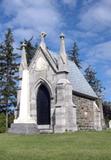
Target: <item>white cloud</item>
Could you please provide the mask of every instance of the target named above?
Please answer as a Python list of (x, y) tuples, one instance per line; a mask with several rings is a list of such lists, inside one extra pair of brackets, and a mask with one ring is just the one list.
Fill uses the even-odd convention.
[(91, 5), (88, 5), (86, 8), (84, 7), (82, 12), (81, 13), (79, 17), (80, 22), (78, 24), (79, 27), (86, 30), (91, 30), (99, 32), (105, 29), (107, 29), (108, 26), (110, 29), (111, 23), (111, 1), (109, 0), (100, 0), (95, 2)]
[(111, 102), (111, 87), (109, 87), (111, 84), (111, 79), (110, 79), (108, 80), (107, 80), (104, 82), (106, 86), (105, 87), (105, 91), (104, 92), (105, 98), (106, 100), (110, 100)]
[(83, 5), (88, 5), (95, 1), (96, 0), (83, 0)]
[(76, 6), (77, 0), (62, 0), (63, 2), (64, 3), (70, 6)]
[(73, 33), (75, 38), (83, 38), (83, 39), (96, 38), (97, 36), (97, 34), (93, 32), (89, 31), (83, 32), (84, 31), (75, 30)]
[(105, 71), (103, 72), (107, 75), (110, 74), (109, 68), (111, 68), (110, 65), (111, 65), (110, 61), (111, 63), (111, 41), (107, 41), (109, 42), (102, 43), (92, 46), (87, 46), (89, 45), (83, 46), (83, 47), (80, 51), (83, 56), (84, 54), (84, 61), (83, 59), (82, 64), (83, 68), (85, 68), (89, 65), (91, 65), (97, 67), (97, 70), (101, 69), (99, 70), (101, 70), (100, 73), (103, 69)]
[(108, 68), (106, 71), (106, 75), (110, 77), (111, 77), (111, 68)]
[(20, 41), (24, 39), (24, 38), (27, 39), (31, 38), (32, 36), (33, 34), (34, 36), (34, 31), (30, 29), (29, 29), (17, 28), (19, 29), (15, 29), (13, 33), (14, 33), (15, 40), (16, 39), (18, 39)]
[(27, 37), (33, 34), (35, 36), (36, 36), (40, 33), (38, 32), (44, 31), (48, 33), (49, 40), (50, 39), (54, 38), (51, 36), (56, 36), (56, 35), (59, 31), (63, 23), (62, 24), (62, 19), (60, 14), (54, 5), (51, 0), (43, 0), (37, 1), (39, 0), (34, 1), (26, 0), (11, 0), (11, 2), (8, 0), (4, 0), (2, 4), (1, 5), (4, 10), (4, 14), (9, 17), (9, 21), (3, 25), (6, 27), (10, 27), (9, 26), (13, 28), (14, 32), (18, 38), (19, 39), (23, 39), (25, 35)]
[(109, 41), (107, 42), (98, 44), (93, 47), (92, 48), (89, 53), (88, 56), (94, 58), (92, 59), (96, 59), (101, 61), (104, 60), (102, 61), (108, 60), (106, 61), (111, 61), (111, 41)]

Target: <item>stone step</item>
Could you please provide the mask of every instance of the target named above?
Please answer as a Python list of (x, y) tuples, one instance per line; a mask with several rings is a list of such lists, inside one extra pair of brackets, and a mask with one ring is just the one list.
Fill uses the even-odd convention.
[(39, 129), (39, 133), (52, 133), (54, 132), (50, 129)]

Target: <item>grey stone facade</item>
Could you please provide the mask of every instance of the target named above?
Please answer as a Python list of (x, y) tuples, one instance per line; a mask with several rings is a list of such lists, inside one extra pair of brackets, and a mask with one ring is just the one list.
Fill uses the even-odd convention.
[[(30, 95), (29, 100), (30, 104), (29, 113), (31, 118), (36, 124), (13, 124), (9, 132), (17, 133), (21, 133), (25, 133), (27, 129), (29, 134), (39, 132), (47, 132), (62, 133), (68, 131), (72, 131), (91, 129), (100, 130), (102, 129), (101, 118), (101, 112), (95, 101), (97, 100), (97, 96), (87, 82), (82, 74), (74, 63), (70, 62), (67, 57), (65, 50), (64, 37), (63, 33), (60, 37), (61, 39), (60, 52), (58, 57), (53, 55), (45, 46), (44, 38), (45, 34), (43, 33), (40, 44), (32, 61), (28, 69), (29, 73), (29, 89)], [(38, 116), (40, 116), (38, 110), (38, 101), (37, 96), (41, 85), (46, 88), (50, 96), (50, 124), (38, 124)], [(78, 95), (73, 93), (77, 91)], [(17, 99), (20, 101), (20, 98)], [(17, 103), (20, 104), (20, 102)], [(20, 91), (19, 94), (20, 96)]]
[[(77, 122), (78, 130), (92, 130), (90, 129), (94, 130), (95, 128), (94, 119), (95, 121), (94, 112), (94, 100), (84, 97), (78, 96), (73, 94), (73, 103), (74, 101), (77, 107)], [(97, 112), (97, 116), (96, 119), (98, 118), (99, 114), (98, 110)]]
[[(31, 65), (29, 70), (30, 72), (30, 95), (30, 109), (31, 117), (37, 121), (37, 113), (36, 98), (38, 90), (38, 89), (41, 84), (46, 86), (50, 94), (51, 108), (51, 122), (50, 126), (45, 126), (45, 127), (48, 131), (48, 129), (55, 131), (53, 132), (64, 132), (67, 130), (73, 131), (78, 129), (77, 128), (75, 121), (76, 121), (76, 110), (75, 106), (72, 101), (72, 87), (70, 83), (67, 78), (68, 74), (66, 71), (61, 72), (57, 71), (55, 63), (52, 60), (52, 66), (48, 64), (48, 63), (45, 58), (43, 53), (40, 51), (37, 55), (37, 57), (35, 55), (35, 62), (34, 59)], [(46, 68), (42, 70), (43, 69), (38, 70), (40, 69), (36, 68), (37, 60), (39, 61), (39, 57), (40, 58), (46, 62), (44, 65), (46, 65)], [(43, 125), (43, 129), (44, 131), (44, 126)], [(54, 69), (55, 66), (55, 71)], [(74, 119), (73, 121), (71, 120)], [(41, 129), (42, 131), (42, 126)], [(71, 115), (72, 113), (72, 117)], [(54, 121), (55, 119), (55, 123)]]

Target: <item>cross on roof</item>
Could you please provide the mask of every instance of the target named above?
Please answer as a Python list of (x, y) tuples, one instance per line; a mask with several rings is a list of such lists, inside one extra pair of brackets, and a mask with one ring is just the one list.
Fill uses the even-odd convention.
[(44, 37), (45, 38), (47, 34), (45, 32), (41, 32), (40, 35), (41, 41), (44, 41)]

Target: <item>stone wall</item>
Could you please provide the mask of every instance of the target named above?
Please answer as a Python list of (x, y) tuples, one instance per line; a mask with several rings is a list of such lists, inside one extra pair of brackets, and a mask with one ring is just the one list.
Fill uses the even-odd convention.
[(93, 103), (95, 101), (86, 98), (75, 95), (73, 95), (73, 103), (76, 105), (77, 109), (76, 107), (77, 111), (77, 122), (78, 130), (87, 130), (94, 129), (94, 118)]

